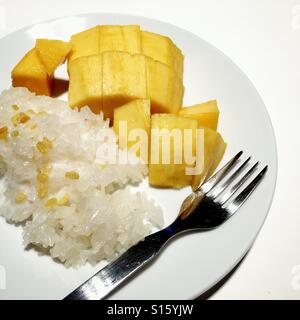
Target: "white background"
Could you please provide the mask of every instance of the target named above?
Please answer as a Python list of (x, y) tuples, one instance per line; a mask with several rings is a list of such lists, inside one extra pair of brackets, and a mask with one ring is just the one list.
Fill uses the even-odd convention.
[(300, 153), (299, 149), (300, 93), (300, 0), (167, 0), (80, 0), (0, 0), (0, 37), (33, 23), (65, 15), (94, 12), (109, 12), (135, 14), (157, 19), (174, 24), (197, 34), (224, 52), (243, 70), (254, 84), (265, 102), (273, 124), (277, 141), (279, 164), (277, 186), (273, 203), (267, 219), (250, 252), (230, 278), (216, 291), (211, 295), (209, 299), (300, 299), (300, 211), (298, 203), (300, 174), (299, 175)]

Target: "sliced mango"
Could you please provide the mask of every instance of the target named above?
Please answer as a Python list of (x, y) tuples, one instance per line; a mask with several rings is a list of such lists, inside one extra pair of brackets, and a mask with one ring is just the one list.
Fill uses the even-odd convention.
[(179, 110), (178, 114), (183, 116), (192, 118), (198, 120), (199, 126), (211, 128), (213, 130), (217, 130), (219, 115), (219, 111), (216, 100), (212, 100), (206, 102), (188, 107), (183, 107), (183, 108)]
[[(151, 149), (149, 167), (149, 182), (152, 186), (161, 187), (166, 187), (179, 188), (192, 184), (193, 175), (186, 175), (186, 167), (193, 167), (195, 163), (186, 163), (184, 155), (184, 148), (190, 148), (192, 155), (196, 155), (195, 134), (198, 125), (197, 120), (187, 118), (172, 114), (154, 114), (151, 118)], [(184, 129), (191, 129), (191, 139), (185, 139)], [(164, 144), (162, 136), (164, 131), (165, 133), (165, 144)], [(170, 157), (169, 163), (163, 163), (168, 161), (167, 157), (168, 153)], [(170, 143), (170, 148), (168, 148), (168, 140)], [(164, 161), (163, 153), (166, 157)], [(156, 136), (158, 132), (160, 136)], [(181, 158), (181, 163), (179, 163)]]
[(100, 35), (99, 26), (95, 26), (97, 27), (94, 27), (76, 34), (72, 35), (70, 42), (72, 46), (72, 51), (69, 58), (69, 62), (79, 57), (93, 55), (100, 53), (99, 49), (100, 43)]
[[(135, 152), (137, 156), (141, 156), (142, 160), (146, 163), (148, 163), (148, 155), (150, 132), (150, 100), (144, 99), (138, 99), (130, 102), (120, 107), (114, 109), (114, 124), (113, 126), (116, 133), (118, 135), (119, 145), (122, 148), (131, 148), (139, 142), (139, 147)], [(135, 136), (135, 132), (139, 133), (134, 129), (139, 129), (141, 132), (141, 136)], [(126, 124), (126, 129), (124, 128), (124, 124)], [(138, 139), (141, 141), (136, 141)]]
[(71, 37), (72, 51), (69, 58), (69, 63), (80, 57), (98, 54), (103, 54), (102, 66), (98, 66), (102, 69), (103, 78), (102, 89), (103, 112), (105, 116), (112, 119), (113, 113), (113, 109), (122, 105), (134, 99), (142, 98), (151, 100), (151, 113), (177, 113), (182, 105), (183, 92), (184, 90), (182, 81), (183, 59), (182, 53), (168, 37), (162, 36), (149, 32), (144, 32), (140, 31), (140, 27), (135, 25), (127, 25), (123, 26), (115, 25), (101, 25), (76, 34)]
[(25, 87), (38, 95), (44, 95), (51, 96), (51, 84), (52, 78), (48, 75), (44, 66), (38, 56), (35, 47), (26, 54), (14, 68), (11, 75), (12, 79), (12, 85), (15, 87)]
[(217, 132), (213, 130), (206, 127), (203, 127), (204, 133), (204, 154), (199, 155), (202, 157), (204, 156), (204, 166), (202, 171), (199, 175), (195, 175), (193, 178), (192, 185), (194, 189), (204, 182), (210, 169), (212, 163), (214, 151), (216, 143), (217, 136)]
[(131, 25), (122, 26), (116, 25), (104, 25), (100, 27), (100, 36), (99, 53), (107, 51), (123, 51), (131, 53), (141, 53), (141, 47), (140, 30), (139, 26)]
[(70, 56), (69, 61), (71, 61), (79, 57), (98, 54), (108, 51), (123, 51), (131, 53), (141, 53), (141, 46), (140, 27), (136, 25), (127, 25), (123, 26), (115, 25), (101, 25), (84, 31), (76, 34), (71, 37), (72, 51)]
[(194, 190), (198, 187), (207, 179), (212, 175), (222, 159), (226, 148), (226, 144), (223, 139), (220, 133), (206, 127), (204, 127), (204, 167), (202, 173), (193, 177), (192, 186)]
[(142, 55), (136, 54), (132, 54), (125, 52), (112, 51), (102, 53), (103, 61), (103, 112), (106, 117), (112, 119), (114, 108), (118, 107), (134, 99), (140, 98), (144, 99), (148, 98), (146, 71), (146, 58)]
[(122, 26), (122, 30), (124, 39), (125, 45), (124, 51), (132, 53), (141, 53), (141, 45), (140, 26), (136, 25), (125, 25), (127, 26)]
[(174, 70), (170, 67), (158, 61), (156, 61), (151, 58), (147, 58), (147, 78), (148, 92), (151, 102), (151, 113), (172, 113), (176, 114), (182, 106), (183, 93), (184, 89), (183, 87), (182, 80), (178, 76)]
[(66, 59), (71, 50), (71, 45), (70, 43), (58, 40), (41, 39), (37, 39), (35, 47), (38, 56), (40, 60), (43, 64), (49, 76), (51, 76), (59, 65), (63, 63)]
[(141, 32), (142, 46), (142, 53), (149, 57), (150, 57), (169, 66), (174, 69), (178, 76), (182, 79), (183, 73), (183, 60), (184, 58), (181, 52), (173, 42), (170, 38), (151, 32), (143, 31)]
[[(88, 81), (89, 78), (94, 80), (97, 84), (90, 83), (91, 87), (100, 87), (99, 80), (99, 74), (101, 74), (102, 84), (102, 90), (98, 91), (96, 109), (99, 110), (99, 98), (102, 94), (102, 109), (106, 118), (110, 118), (112, 121), (114, 108), (121, 106), (135, 99), (151, 99), (151, 113), (172, 113), (176, 114), (181, 107), (183, 96), (183, 87), (182, 82), (171, 68), (162, 63), (140, 54), (131, 54), (127, 52), (117, 51), (107, 51), (102, 54), (102, 63), (95, 61), (94, 66), (90, 65), (90, 69), (86, 72), (82, 66), (77, 71), (77, 75), (73, 72), (69, 70), (70, 78), (70, 87), (74, 88), (74, 79), (78, 79), (79, 82)], [(71, 107), (75, 105), (80, 106), (82, 101), (92, 100), (88, 104), (92, 107), (96, 91), (92, 90), (94, 96), (87, 96), (83, 99), (78, 99), (81, 84), (79, 83), (76, 91), (69, 92), (70, 102)], [(69, 66), (78, 59), (80, 59), (89, 58), (88, 56), (75, 59), (69, 62)], [(97, 81), (93, 75), (89, 76), (88, 73), (93, 69), (92, 74), (97, 74)], [(76, 66), (81, 64), (83, 62), (77, 62)], [(81, 76), (82, 71), (87, 76)], [(74, 99), (73, 95), (78, 96)], [(86, 94), (89, 91), (85, 90)]]
[(69, 104), (72, 108), (76, 107), (80, 107), (88, 105), (94, 113), (99, 113), (102, 109), (102, 77), (103, 79), (101, 64), (102, 66), (102, 55), (98, 54), (96, 55), (81, 57), (76, 59), (70, 62), (68, 70), (69, 74)]
[(210, 177), (215, 171), (222, 160), (225, 152), (226, 150), (227, 145), (224, 141), (220, 133), (217, 133), (215, 151), (214, 149), (214, 154), (212, 163), (209, 171), (207, 177)]
[[(149, 167), (149, 183), (154, 186), (165, 187), (179, 188), (190, 185), (195, 189), (207, 179), (215, 170), (222, 159), (226, 148), (226, 144), (223, 140), (222, 136), (217, 132), (207, 127), (199, 128), (198, 125), (197, 120), (171, 114), (154, 114), (151, 119), (151, 140), (151, 155)], [(171, 148), (171, 160), (170, 164), (163, 164), (161, 155), (163, 150), (162, 138), (160, 136), (160, 141), (159, 145), (153, 142), (153, 129), (167, 129), (170, 135), (172, 129), (179, 129), (182, 133), (182, 137), (184, 137), (184, 129), (192, 129), (194, 133), (195, 133), (197, 128), (204, 131), (204, 153), (199, 153), (198, 156), (203, 157), (203, 168), (200, 167), (201, 173), (193, 176), (186, 174), (186, 168), (190, 167), (194, 168), (197, 163), (202, 164), (200, 157), (193, 164), (185, 162), (184, 153), (186, 148), (191, 148), (193, 157), (196, 155), (196, 134), (193, 135), (192, 140), (192, 146), (187, 140), (178, 141), (174, 144), (174, 139), (170, 142)], [(174, 152), (180, 152), (180, 143), (182, 143), (182, 164), (174, 164)], [(159, 163), (153, 163), (153, 156), (158, 154), (159, 152)]]

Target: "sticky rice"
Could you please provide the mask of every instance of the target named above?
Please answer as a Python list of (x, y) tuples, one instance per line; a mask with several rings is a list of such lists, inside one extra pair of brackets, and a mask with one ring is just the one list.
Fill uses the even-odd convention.
[[(78, 266), (89, 262), (93, 264), (104, 259), (109, 260), (113, 259), (148, 234), (156, 227), (162, 227), (163, 221), (161, 209), (143, 193), (134, 193), (128, 185), (140, 183), (147, 174), (147, 166), (143, 164), (103, 164), (103, 146), (108, 150), (118, 149), (116, 136), (103, 116), (93, 114), (87, 106), (79, 111), (70, 109), (66, 102), (43, 96), (36, 96), (24, 88), (13, 88), (3, 92), (0, 96), (0, 172), (2, 176), (0, 213), (7, 221), (23, 224), (24, 246), (32, 245), (47, 251), (55, 259), (59, 260), (69, 266)], [(102, 129), (107, 129), (111, 137), (103, 140)]]

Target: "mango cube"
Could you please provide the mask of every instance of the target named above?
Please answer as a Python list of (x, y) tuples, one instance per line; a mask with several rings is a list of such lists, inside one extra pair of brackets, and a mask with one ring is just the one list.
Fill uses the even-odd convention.
[(15, 87), (25, 87), (38, 95), (45, 95), (50, 96), (51, 92), (51, 84), (52, 78), (48, 75), (44, 66), (38, 56), (35, 47), (26, 54), (14, 68), (11, 75), (12, 77), (12, 85)]
[(141, 32), (142, 46), (142, 53), (151, 58), (169, 66), (177, 73), (178, 77), (182, 79), (183, 73), (183, 56), (181, 52), (172, 41), (170, 38), (151, 32), (143, 31)]
[(203, 182), (211, 176), (221, 161), (223, 157), (226, 148), (226, 144), (223, 139), (221, 135), (217, 132), (204, 126), (204, 166), (203, 170), (200, 174), (193, 177), (192, 185), (193, 189), (197, 189)]
[[(195, 135), (198, 125), (197, 120), (187, 118), (172, 114), (154, 114), (151, 118), (151, 147), (149, 167), (149, 182), (152, 186), (161, 187), (165, 187), (180, 188), (192, 184), (193, 175), (186, 175), (186, 168), (194, 167), (195, 163), (188, 163), (185, 158), (185, 148), (191, 150), (191, 157), (196, 154)], [(190, 129), (190, 139), (185, 139), (184, 129)]]
[(103, 112), (106, 117), (112, 119), (114, 108), (118, 107), (134, 99), (140, 98), (144, 99), (148, 99), (146, 71), (146, 58), (142, 55), (132, 54), (125, 52), (111, 51), (113, 52), (104, 52), (102, 55), (103, 60), (102, 64), (103, 72)]
[(173, 69), (165, 64), (154, 60), (150, 58), (147, 58), (147, 76), (148, 92), (151, 102), (151, 113), (172, 113), (176, 114), (182, 106), (183, 92), (184, 90), (183, 85), (181, 80)]
[(70, 56), (69, 61), (71, 61), (79, 57), (93, 55), (102, 53), (108, 51), (123, 51), (131, 53), (141, 53), (141, 46), (140, 27), (135, 25), (127, 25), (123, 26), (115, 25), (100, 25), (102, 26), (97, 26), (79, 33), (75, 34), (71, 37), (72, 51)]
[(71, 45), (70, 43), (58, 40), (41, 39), (37, 39), (35, 47), (37, 54), (40, 60), (44, 66), (49, 76), (53, 75), (53, 74), (57, 67), (65, 61), (67, 57), (71, 50)]
[[(139, 129), (142, 135), (139, 142), (140, 146), (135, 152), (137, 156), (141, 156), (141, 159), (146, 163), (148, 163), (148, 155), (150, 132), (150, 101), (146, 99), (138, 99), (130, 102), (120, 107), (114, 109), (114, 124), (113, 126), (116, 133), (118, 135), (119, 145), (122, 148), (126, 148), (130, 149), (138, 142), (136, 141), (137, 137), (134, 136), (134, 130)], [(124, 124), (126, 124), (126, 130), (125, 132)]]
[(78, 58), (70, 62), (68, 70), (69, 74), (69, 104), (72, 108), (76, 107), (80, 107), (88, 105), (94, 113), (99, 113), (102, 109), (102, 77), (103, 79), (101, 64), (102, 66), (102, 55), (98, 54), (98, 55), (87, 56)]
[(220, 133), (217, 133), (216, 142), (213, 159), (207, 177), (209, 177), (214, 173), (217, 168), (219, 164), (222, 160), (225, 152), (226, 150), (227, 145), (224, 141)]
[(212, 100), (206, 102), (188, 107), (183, 107), (183, 108), (179, 110), (178, 114), (183, 116), (192, 118), (198, 120), (199, 126), (211, 128), (213, 130), (217, 130), (219, 114), (219, 111), (216, 100)]
[(131, 53), (141, 53), (141, 47), (140, 30), (139, 26), (131, 25), (122, 26), (116, 25), (104, 25), (100, 27), (100, 36), (99, 53), (102, 53), (106, 51), (123, 51)]
[(194, 189), (204, 182), (207, 176), (209, 170), (212, 163), (214, 150), (216, 144), (217, 132), (213, 130), (206, 127), (202, 128), (204, 131), (204, 154), (201, 154), (200, 157), (203, 157), (204, 163), (204, 167), (202, 171), (199, 175), (195, 175), (193, 178), (192, 185)]
[(100, 53), (99, 49), (100, 43), (100, 35), (99, 26), (97, 26), (81, 32), (73, 35), (70, 40), (72, 47), (72, 51), (69, 58), (69, 62), (76, 59), (76, 58), (85, 56), (94, 55)]

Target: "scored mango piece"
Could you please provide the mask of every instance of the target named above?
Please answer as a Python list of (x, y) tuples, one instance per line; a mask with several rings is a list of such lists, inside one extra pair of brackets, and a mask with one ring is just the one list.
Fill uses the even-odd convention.
[(223, 139), (221, 135), (217, 132), (204, 126), (204, 166), (203, 170), (200, 174), (193, 177), (192, 185), (193, 189), (197, 189), (203, 182), (211, 176), (222, 159), (226, 148), (226, 144)]
[(25, 87), (38, 95), (44, 95), (51, 96), (51, 85), (52, 77), (48, 75), (44, 66), (40, 60), (38, 56), (35, 47), (25, 54), (25, 55), (20, 61), (14, 68), (11, 75), (12, 79), (12, 85), (15, 87)]
[(70, 54), (69, 61), (71, 61), (79, 57), (93, 55), (102, 53), (108, 51), (123, 51), (131, 53), (141, 53), (141, 46), (140, 27), (136, 25), (127, 25), (123, 26), (115, 25), (103, 25), (97, 26), (79, 33), (73, 35), (70, 41), (72, 45), (72, 53)]
[(66, 59), (71, 50), (71, 43), (58, 40), (41, 39), (37, 39), (35, 47), (37, 54), (40, 60), (44, 66), (48, 74), (48, 75), (52, 75), (58, 66), (63, 63)]
[(123, 26), (115, 25), (104, 25), (100, 27), (100, 36), (99, 53), (102, 53), (106, 51), (123, 51), (131, 53), (141, 53), (140, 27), (135, 25), (127, 25)]
[(142, 46), (142, 53), (151, 58), (158, 61), (163, 63), (174, 69), (178, 76), (182, 79), (183, 73), (183, 62), (184, 58), (179, 48), (174, 44), (170, 38), (151, 32), (143, 31), (141, 32)]
[(151, 102), (151, 113), (172, 113), (176, 114), (178, 112), (182, 105), (183, 94), (184, 90), (182, 81), (173, 69), (165, 64), (154, 60), (150, 58), (147, 58), (147, 78), (148, 92)]
[[(154, 114), (151, 118), (151, 146), (149, 168), (149, 182), (152, 186), (161, 187), (181, 188), (188, 185), (191, 185), (193, 177), (194, 176), (186, 174), (186, 168), (193, 167), (196, 163), (187, 163), (184, 156), (185, 148), (189, 149), (192, 153), (191, 156), (196, 154), (195, 135), (198, 125), (197, 120), (187, 118), (172, 114)], [(191, 139), (185, 139), (184, 129), (191, 129)], [(170, 158), (168, 160), (167, 156), (168, 154)], [(168, 140), (169, 144), (170, 148), (168, 148)], [(163, 163), (169, 161), (169, 163)]]
[(204, 162), (203, 165), (203, 169), (202, 171), (199, 175), (195, 175), (193, 178), (192, 185), (194, 189), (196, 188), (205, 181), (207, 175), (209, 170), (212, 163), (214, 150), (216, 144), (217, 132), (213, 130), (206, 127), (203, 127), (204, 133), (204, 154), (200, 154), (200, 157), (203, 157)]
[[(120, 107), (114, 109), (114, 122), (113, 126), (115, 131), (118, 136), (119, 146), (122, 148), (132, 148), (135, 144), (139, 143), (139, 147), (135, 153), (139, 157), (146, 163), (148, 163), (149, 137), (150, 139), (150, 100), (146, 99), (138, 99), (130, 102)], [(137, 137), (135, 136), (135, 132), (141, 134), (140, 141), (136, 141)], [(141, 133), (134, 131), (135, 129), (139, 129)], [(124, 123), (127, 126), (124, 129)]]
[(100, 40), (100, 36), (99, 26), (94, 27), (76, 34), (72, 35), (70, 42), (72, 46), (72, 51), (69, 57), (69, 62), (76, 59), (76, 58), (85, 56), (94, 55), (100, 53), (99, 50)]
[(219, 111), (216, 100), (212, 100), (206, 102), (188, 107), (183, 107), (183, 108), (179, 110), (178, 114), (183, 116), (192, 118), (198, 120), (199, 126), (211, 128), (213, 130), (217, 130), (219, 115)]
[(101, 69), (102, 61), (102, 55), (98, 54), (93, 56), (81, 57), (76, 59), (70, 62), (68, 70), (69, 74), (69, 89), (68, 93), (69, 99), (69, 104), (72, 108), (77, 107), (79, 108), (83, 106), (88, 105), (94, 113), (99, 113), (102, 109), (102, 67)]
[(214, 154), (211, 166), (209, 171), (207, 175), (207, 177), (209, 177), (214, 173), (217, 168), (219, 164), (222, 160), (225, 152), (226, 150), (227, 145), (224, 141), (223, 138), (220, 133), (217, 133), (215, 151), (214, 149)]
[(113, 52), (105, 52), (102, 54), (103, 62), (102, 60), (103, 76), (103, 110), (105, 117), (112, 119), (114, 108), (118, 107), (134, 99), (140, 98), (144, 99), (148, 98), (147, 82), (146, 73), (146, 58), (142, 55), (136, 54), (132, 54), (125, 52), (111, 51)]

